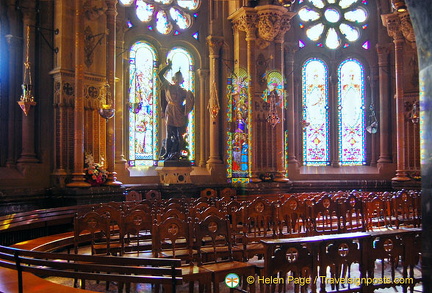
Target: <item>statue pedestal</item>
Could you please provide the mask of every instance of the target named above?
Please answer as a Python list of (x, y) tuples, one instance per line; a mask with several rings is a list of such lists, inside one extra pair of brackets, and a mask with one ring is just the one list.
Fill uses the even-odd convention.
[(160, 182), (165, 185), (176, 184), (188, 184), (192, 183), (190, 175), (192, 171), (191, 163), (188, 161), (174, 161), (167, 160), (169, 161), (162, 161), (158, 162), (158, 167), (155, 168), (158, 173), (160, 178)]

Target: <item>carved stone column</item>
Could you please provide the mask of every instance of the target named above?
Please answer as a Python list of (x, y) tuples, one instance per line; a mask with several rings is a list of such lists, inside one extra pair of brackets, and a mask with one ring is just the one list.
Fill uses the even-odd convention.
[[(34, 78), (35, 50), (35, 28), (34, 28), (36, 21), (36, 3), (33, 1), (25, 1), (25, 2), (22, 8), (23, 14), (23, 60), (26, 60), (28, 53), (28, 58), (30, 65), (30, 76)], [(22, 115), (22, 150), (18, 163), (36, 163), (40, 161), (36, 158), (35, 147), (35, 137), (34, 133), (35, 129), (35, 122), (34, 109), (29, 111), (28, 115)], [(30, 46), (27, 48), (27, 43)], [(25, 75), (25, 70), (23, 70), (23, 71)]]
[(116, 76), (114, 101), (116, 106), (114, 120), (115, 118), (115, 157), (116, 171), (120, 177), (126, 168), (124, 167), (127, 162), (124, 151), (124, 129), (122, 121), (125, 121), (126, 115), (124, 105), (124, 88), (127, 70), (123, 68), (125, 67), (124, 57), (127, 52), (124, 46), (124, 37), (126, 25), (123, 13), (125, 9), (121, 9), (116, 20), (116, 39), (117, 49), (115, 58), (116, 66)]
[(378, 55), (378, 63), (379, 85), (379, 103), (380, 107), (379, 126), (380, 152), (378, 162), (380, 168), (384, 166), (381, 164), (392, 163), (391, 157), (390, 142), (390, 137), (389, 111), (390, 107), (389, 98), (389, 80), (388, 76), (389, 66), (389, 62), (388, 58), (390, 49), (388, 44), (377, 44), (376, 48)]
[(72, 182), (66, 185), (69, 187), (91, 187), (90, 183), (85, 182), (84, 163), (84, 101), (85, 97), (84, 92), (84, 68), (85, 64), (84, 45), (84, 24), (83, 5), (82, 0), (76, 0), (75, 3), (74, 31), (75, 35), (75, 91), (74, 116), (74, 163), (72, 177)]
[(287, 115), (285, 123), (288, 134), (288, 150), (287, 148), (288, 156), (288, 166), (290, 170), (291, 168), (295, 169), (298, 167), (298, 162), (296, 158), (296, 146), (295, 142), (296, 128), (298, 127), (298, 123), (296, 124), (295, 98), (295, 94), (294, 69), (294, 59), (295, 53), (298, 49), (298, 45), (295, 43), (289, 43), (285, 45), (285, 51), (286, 55), (285, 62), (285, 75), (287, 86)]
[[(249, 80), (248, 95), (249, 105), (252, 105), (255, 94), (256, 70), (255, 61), (255, 54), (256, 26), (257, 16), (255, 10), (252, 8), (246, 7), (242, 7), (233, 14), (230, 18), (233, 22), (235, 32), (237, 32), (236, 39), (237, 37), (237, 44), (234, 44), (239, 50), (244, 44), (240, 38), (239, 32), (242, 31), (246, 33), (245, 42), (246, 40), (246, 57), (244, 60), (244, 56), (240, 56), (240, 63), (236, 66), (243, 66), (245, 65)], [(248, 155), (250, 179), (251, 182), (258, 182), (262, 181), (258, 178), (255, 164), (256, 160), (256, 153), (253, 149), (253, 142), (256, 135), (256, 127), (251, 126), (255, 120), (254, 114), (251, 106), (248, 110), (248, 114), (247, 123), (250, 128), (249, 137), (249, 155)]]
[(403, 67), (404, 63), (403, 58), (404, 49), (403, 46), (405, 41), (400, 26), (400, 20), (397, 14), (395, 13), (382, 16), (383, 24), (387, 27), (388, 33), (393, 39), (395, 50), (395, 64), (396, 86), (395, 92), (396, 106), (396, 113), (397, 121), (396, 119), (397, 137), (397, 168), (395, 177), (392, 178), (393, 181), (409, 181), (410, 179), (407, 174), (406, 167), (406, 147), (407, 149), (406, 140), (405, 125), (404, 102), (404, 88), (403, 80), (404, 76)]
[[(115, 59), (116, 37), (116, 19), (117, 13), (116, 8), (117, 0), (106, 0), (107, 8), (106, 14), (107, 18), (107, 29), (108, 33), (106, 37), (107, 41), (106, 42), (107, 46), (106, 49), (107, 53), (106, 62), (106, 75), (107, 81), (110, 86), (107, 90), (108, 90), (111, 97), (112, 108), (115, 109)], [(119, 186), (123, 183), (117, 181), (115, 169), (115, 130), (114, 132), (115, 124), (115, 119), (108, 119), (106, 125), (106, 142), (107, 164), (108, 178), (104, 185), (115, 186)]]
[[(282, 98), (281, 107), (281, 117), (280, 115), (281, 122), (275, 126), (276, 134), (276, 164), (277, 172), (275, 176), (274, 181), (279, 182), (289, 182), (289, 179), (286, 177), (287, 171), (285, 135), (286, 105), (286, 98), (285, 87), (284, 89), (284, 94)], [(285, 33), (291, 28), (290, 21), (294, 14), (292, 13), (287, 14), (285, 9), (281, 10), (277, 9), (276, 11), (282, 13), (280, 16), (280, 26), (277, 27), (278, 32), (274, 40), (275, 46), (275, 69), (281, 73), (282, 77), (285, 77), (285, 48), (284, 43)]]
[(222, 164), (219, 145), (220, 139), (220, 121), (219, 110), (216, 106), (220, 104), (217, 88), (218, 89), (220, 84), (219, 75), (220, 70), (219, 65), (220, 51), (222, 47), (224, 41), (222, 37), (214, 36), (209, 36), (207, 39), (209, 49), (210, 67), (210, 74), (209, 79), (212, 84), (208, 85), (210, 89), (210, 96), (208, 102), (210, 114), (210, 154), (209, 158), (207, 162), (209, 168), (216, 164)]
[[(209, 70), (203, 69), (198, 69), (197, 71), (200, 88), (200, 96), (199, 111), (195, 111), (200, 122), (199, 127), (199, 158), (197, 158), (198, 166), (205, 167), (208, 152), (208, 148), (205, 146), (211, 145), (210, 141), (212, 136), (209, 136), (206, 130), (207, 130), (208, 121), (209, 121), (207, 113), (204, 102), (208, 96), (207, 85), (206, 81), (210, 80), (209, 77)], [(195, 107), (197, 110), (197, 102)]]

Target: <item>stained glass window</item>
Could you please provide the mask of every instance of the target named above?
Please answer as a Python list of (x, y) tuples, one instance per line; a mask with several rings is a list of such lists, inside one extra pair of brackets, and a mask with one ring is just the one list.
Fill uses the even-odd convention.
[(368, 18), (367, 6), (367, 2), (359, 0), (342, 0), (338, 1), (332, 0), (311, 0), (304, 2), (298, 2), (301, 6), (297, 15), (301, 19), (300, 27), (306, 31), (306, 35), (310, 40), (318, 43), (320, 48), (323, 43), (328, 49), (348, 48), (350, 43), (358, 41), (361, 37), (361, 31), (367, 28), (366, 22)]
[(120, 3), (126, 6), (131, 6), (135, 1), (136, 12), (138, 19), (142, 22), (148, 24), (147, 28), (150, 30), (154, 29), (161, 34), (166, 35), (170, 34), (179, 35), (181, 30), (182, 31), (186, 30), (192, 27), (194, 18), (198, 16), (197, 12), (201, 4), (201, 0), (120, 0)]
[(250, 139), (249, 135), (250, 131), (250, 124), (249, 107), (250, 103), (248, 95), (249, 79), (248, 81), (246, 70), (240, 69), (237, 73), (232, 75), (228, 80), (227, 85), (228, 113), (227, 118), (230, 125), (227, 135), (228, 137), (228, 156), (227, 160), (228, 168), (228, 178), (230, 178), (232, 182), (243, 182), (248, 181), (249, 175), (249, 157)]
[(327, 165), (330, 163), (329, 158), (329, 124), (328, 101), (328, 70), (326, 65), (322, 60), (315, 58), (311, 58), (304, 63), (302, 73), (302, 82), (303, 108), (302, 113), (303, 123), (303, 163), (306, 165)]
[[(183, 88), (190, 91), (195, 95), (195, 75), (194, 60), (190, 53), (184, 48), (180, 47), (176, 47), (169, 51), (167, 55), (167, 60), (172, 60), (172, 70), (168, 71), (166, 75), (167, 80), (171, 80), (175, 73), (175, 72), (180, 71), (182, 74), (184, 81), (182, 85)], [(195, 111), (193, 110), (189, 115), (188, 119), (187, 136), (188, 147), (189, 155), (188, 157), (191, 162), (194, 163), (195, 157)]]
[(131, 166), (152, 166), (157, 157), (158, 151), (158, 118), (157, 114), (159, 105), (158, 100), (158, 94), (156, 81), (157, 71), (157, 55), (155, 50), (148, 42), (138, 41), (130, 48), (129, 71), (129, 106), (130, 110), (129, 119), (129, 161)]
[(339, 115), (338, 119), (339, 137), (339, 160), (342, 165), (357, 165), (365, 163), (365, 134), (364, 123), (365, 119), (364, 84), (364, 76), (362, 64), (354, 59), (348, 59), (341, 63), (338, 69), (339, 87), (338, 103)]

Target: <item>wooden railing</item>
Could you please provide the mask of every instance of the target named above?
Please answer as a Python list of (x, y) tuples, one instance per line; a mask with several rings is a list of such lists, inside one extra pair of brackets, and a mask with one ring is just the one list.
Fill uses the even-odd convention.
[(297, 238), (266, 240), (261, 241), (265, 248), (264, 260), (265, 264), (263, 275), (255, 281), (259, 284), (266, 284), (266, 292), (372, 292), (376, 289), (402, 287), (404, 293), (409, 289), (413, 292), (414, 286), (421, 281), (421, 275), (415, 273), (415, 267), (419, 266), (421, 249), (420, 245), (421, 229), (417, 228), (407, 229), (402, 229), (371, 232), (358, 232)]
[[(73, 279), (77, 280), (81, 280), (81, 288), (85, 290), (85, 280), (91, 280), (111, 282), (117, 282), (119, 286), (118, 292), (123, 292), (124, 286), (130, 290), (130, 283), (142, 283), (157, 284), (165, 287), (171, 292), (176, 292), (176, 286), (182, 283), (182, 272), (180, 268), (181, 262), (179, 259), (162, 258), (126, 258), (103, 256), (77, 255), (71, 254), (49, 253), (30, 251), (7, 247), (0, 246), (0, 267), (16, 270), (18, 278), (17, 287), (17, 292), (22, 293), (24, 292), (23, 272), (28, 272), (43, 277), (54, 276)], [(38, 284), (34, 284), (36, 289)]]

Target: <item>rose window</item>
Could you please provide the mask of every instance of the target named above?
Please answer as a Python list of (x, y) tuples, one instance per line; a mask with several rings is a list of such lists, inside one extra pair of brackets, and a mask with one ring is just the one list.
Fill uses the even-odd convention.
[[(317, 46), (321, 47), (325, 46), (330, 49), (337, 49), (342, 46), (347, 47), (352, 43), (360, 40), (362, 30), (367, 28), (366, 21), (368, 17), (368, 13), (366, 8), (367, 0), (301, 0), (298, 2), (302, 5), (298, 12), (300, 20), (300, 27), (304, 29), (308, 39), (317, 43)], [(367, 49), (368, 43), (364, 42), (362, 47)]]
[(131, 6), (135, 1), (136, 12), (137, 18), (144, 23), (148, 24), (148, 30), (155, 30), (162, 34), (167, 35), (171, 33), (178, 35), (182, 31), (189, 29), (192, 26), (194, 18), (197, 17), (197, 11), (201, 3), (201, 0), (120, 0), (121, 3), (126, 6)]

